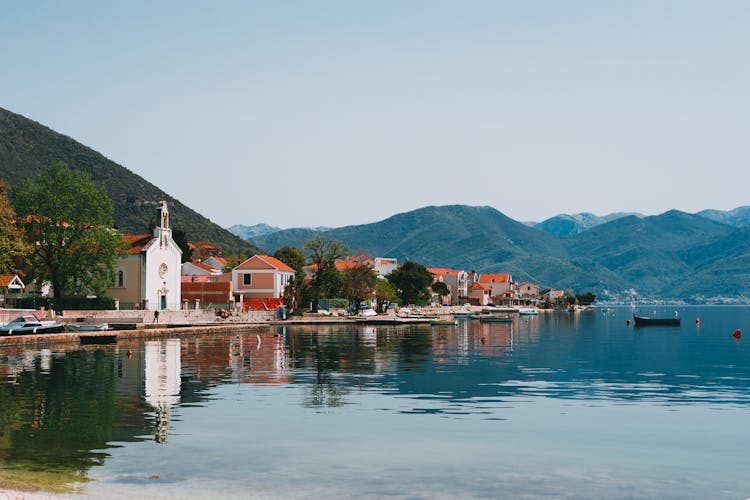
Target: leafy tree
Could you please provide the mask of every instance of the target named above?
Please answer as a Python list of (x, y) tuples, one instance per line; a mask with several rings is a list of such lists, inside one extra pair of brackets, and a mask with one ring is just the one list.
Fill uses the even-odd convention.
[(285, 246), (275, 251), (273, 257), (283, 262), (299, 272), (302, 270), (305, 265), (306, 261), (304, 253), (296, 247), (289, 246)]
[(424, 299), (427, 294), (427, 289), (433, 281), (433, 275), (422, 265), (411, 261), (407, 261), (399, 268), (393, 271), (387, 278), (397, 289), (403, 304), (412, 304)]
[(374, 292), (377, 303), (377, 312), (385, 312), (391, 303), (398, 299), (398, 292), (392, 283), (387, 280), (381, 279), (377, 279), (374, 288)]
[(348, 248), (344, 244), (338, 241), (319, 235), (309, 240), (305, 241), (303, 245), (305, 249), (309, 251), (310, 262), (314, 267), (311, 286), (311, 291), (312, 311), (317, 312), (319, 299), (337, 287), (341, 287), (341, 280), (338, 272), (335, 266), (335, 261), (342, 258), (348, 254)]
[(184, 263), (190, 261), (192, 258), (193, 251), (190, 247), (184, 230), (175, 228), (172, 232), (172, 237), (176, 244), (182, 251), (181, 262)]
[(32, 248), (25, 239), (23, 233), (16, 223), (15, 218), (15, 213), (8, 200), (7, 195), (8, 184), (0, 178), (0, 274), (14, 273), (18, 272), (18, 268), (29, 254)]
[(358, 312), (360, 308), (360, 303), (364, 300), (372, 297), (375, 284), (377, 280), (377, 275), (373, 269), (366, 265), (360, 265), (346, 270), (342, 273), (346, 295), (352, 305), (353, 303)]
[(589, 305), (593, 304), (596, 300), (596, 296), (594, 293), (589, 292), (582, 294), (578, 294), (576, 295), (576, 299), (580, 305)]
[(35, 180), (27, 179), (12, 191), (15, 209), (29, 240), (36, 243), (32, 257), (32, 268), (28, 277), (38, 283), (49, 282), (53, 287), (56, 302), (64, 295), (81, 294), (101, 294), (114, 280), (114, 271), (116, 259), (125, 246), (122, 236), (113, 229), (113, 205), (103, 188), (94, 186), (89, 175), (83, 172), (72, 172), (63, 162), (53, 162), (49, 169)]
[(443, 282), (434, 282), (431, 287), (432, 291), (436, 293), (442, 297), (446, 296), (450, 294), (450, 291), (447, 285)]
[(304, 285), (304, 273), (303, 268), (306, 262), (304, 254), (301, 250), (290, 246), (285, 246), (274, 252), (273, 256), (296, 270), (295, 276), (292, 277), (285, 287), (283, 297), (286, 306), (290, 314), (294, 312), (298, 307), (302, 300), (302, 293)]

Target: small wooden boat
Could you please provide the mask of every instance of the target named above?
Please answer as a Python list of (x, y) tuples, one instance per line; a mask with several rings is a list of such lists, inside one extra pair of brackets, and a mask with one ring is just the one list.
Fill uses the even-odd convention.
[(536, 308), (532, 307), (523, 307), (518, 309), (518, 311), (520, 315), (538, 315), (538, 311)]
[(680, 326), (681, 322), (680, 317), (653, 318), (636, 316), (634, 313), (633, 317), (635, 326), (663, 325), (664, 326)]

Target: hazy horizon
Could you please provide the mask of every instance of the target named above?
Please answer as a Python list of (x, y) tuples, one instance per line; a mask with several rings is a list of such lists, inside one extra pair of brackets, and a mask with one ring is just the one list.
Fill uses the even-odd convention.
[(542, 221), (557, 214), (634, 212), (652, 216), (674, 208), (691, 214), (706, 209), (729, 210), (749, 204), (746, 136), (750, 130), (750, 71), (742, 63), (750, 46), (750, 2), (731, 1), (535, 2), (480, 1), (468, 3), (432, 1), (362, 3), (289, 1), (206, 4), (188, 1), (109, 3), (6, 2), (0, 8), (0, 42), (13, 49), (0, 53), (5, 78), (0, 83), (0, 106), (31, 118), (94, 149), (136, 173), (223, 227), (264, 223), (280, 227), (342, 226), (372, 222), (425, 206), (457, 204), (493, 207), (517, 221)]

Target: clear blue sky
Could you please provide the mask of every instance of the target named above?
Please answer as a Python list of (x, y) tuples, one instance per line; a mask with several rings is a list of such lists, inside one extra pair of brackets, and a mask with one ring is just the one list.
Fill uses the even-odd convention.
[(376, 221), (401, 211), (434, 204), (490, 205), (518, 220), (541, 220), (558, 213), (632, 211), (654, 214), (673, 208), (692, 212), (707, 208), (727, 209), (750, 204), (750, 7), (749, 1), (349, 1), (126, 2), (5, 0), (0, 7), (0, 106), (31, 118), (84, 143), (135, 172), (223, 226), (264, 222), (279, 226), (342, 225)]

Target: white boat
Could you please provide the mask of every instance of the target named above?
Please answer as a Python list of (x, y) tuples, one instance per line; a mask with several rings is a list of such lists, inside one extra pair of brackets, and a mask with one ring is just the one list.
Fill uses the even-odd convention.
[(26, 334), (61, 333), (66, 329), (64, 324), (51, 321), (40, 321), (30, 316), (25, 317), (19, 317), (12, 321), (0, 327), (0, 335), (4, 336)]
[(523, 307), (518, 309), (518, 311), (520, 315), (538, 315), (538, 310), (535, 308)]
[(109, 325), (106, 323), (92, 324), (94, 323), (68, 323), (66, 326), (66, 330), (72, 332), (84, 332), (101, 331), (105, 331), (109, 330)]

